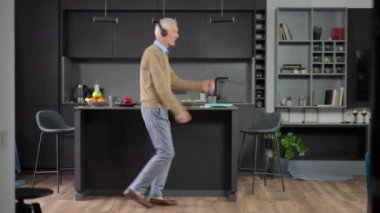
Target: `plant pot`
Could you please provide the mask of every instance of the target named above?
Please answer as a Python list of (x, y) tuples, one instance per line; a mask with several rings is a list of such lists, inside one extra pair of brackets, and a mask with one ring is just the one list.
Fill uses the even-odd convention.
[(320, 40), (321, 38), (321, 34), (323, 33), (319, 32), (313, 32), (313, 39), (316, 40)]
[[(269, 159), (270, 165), (270, 171), (274, 173), (280, 173), (280, 168), (278, 164), (278, 159), (274, 157), (273, 157)], [(289, 169), (288, 164), (289, 164), (289, 160), (285, 158), (280, 158), (281, 167), (282, 171), (282, 174), (286, 174), (289, 173)]]

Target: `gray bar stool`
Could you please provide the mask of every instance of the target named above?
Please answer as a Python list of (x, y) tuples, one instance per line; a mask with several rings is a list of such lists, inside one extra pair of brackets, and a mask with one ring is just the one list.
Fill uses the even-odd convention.
[[(57, 173), (57, 192), (59, 192), (59, 186), (61, 182), (61, 170), (73, 170), (73, 168), (61, 168), (60, 145), (59, 136), (60, 134), (71, 133), (75, 131), (75, 128), (68, 125), (66, 123), (58, 112), (49, 110), (43, 110), (37, 112), (36, 117), (37, 125), (41, 131), (36, 159), (32, 185), (34, 188), (35, 182), (36, 174), (47, 173)], [(44, 133), (49, 134), (56, 134), (56, 170), (44, 171), (37, 171), (40, 149)]]
[[(264, 167), (263, 172), (257, 172), (257, 152), (258, 148), (257, 148), (259, 141), (259, 136), (263, 136), (267, 134), (273, 134), (274, 136), (277, 147), (277, 153), (280, 153), (279, 148), (279, 143), (276, 132), (280, 129), (281, 119), (281, 114), (278, 112), (274, 112), (266, 115), (260, 120), (258, 124), (251, 128), (246, 129), (242, 129), (239, 131), (243, 134), (241, 146), (239, 152), (239, 169), (241, 164), (241, 152), (245, 142), (245, 138), (246, 134), (255, 135), (254, 158), (253, 178), (252, 191), (252, 195), (254, 192), (254, 186), (255, 174), (264, 174), (264, 183), (266, 186), (266, 174), (276, 174), (271, 172), (266, 172), (265, 167), (266, 169), (266, 160), (264, 160)], [(281, 178), (283, 191), (285, 191), (285, 189), (282, 171), (280, 160), (278, 157), (278, 162), (280, 170), (280, 174)], [(265, 153), (265, 146), (263, 143), (263, 149), (263, 153)], [(266, 141), (261, 141), (264, 143)]]

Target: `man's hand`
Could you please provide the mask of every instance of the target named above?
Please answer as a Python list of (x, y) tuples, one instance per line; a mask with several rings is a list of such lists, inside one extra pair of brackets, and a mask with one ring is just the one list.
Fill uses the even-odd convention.
[(183, 124), (189, 122), (192, 118), (189, 112), (185, 110), (181, 111), (179, 114), (178, 113), (175, 117), (176, 122), (180, 124)]
[(211, 94), (214, 92), (215, 88), (215, 84), (214, 80), (204, 80), (206, 81), (202, 81), (202, 92), (206, 93)]

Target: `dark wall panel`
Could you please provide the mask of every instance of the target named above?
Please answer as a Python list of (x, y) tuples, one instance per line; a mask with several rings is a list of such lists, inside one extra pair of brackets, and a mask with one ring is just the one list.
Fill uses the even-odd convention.
[(347, 84), (347, 107), (369, 107), (370, 101), (370, 73), (373, 68), (373, 51), (372, 28), (368, 27), (372, 25), (372, 9), (348, 9), (348, 39), (347, 72), (348, 77)]

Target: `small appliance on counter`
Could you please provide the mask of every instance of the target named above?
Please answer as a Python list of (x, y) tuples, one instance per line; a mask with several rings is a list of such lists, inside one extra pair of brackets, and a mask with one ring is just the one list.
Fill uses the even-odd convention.
[(85, 85), (81, 84), (77, 84), (73, 89), (72, 101), (79, 103), (83, 103), (85, 102), (84, 100), (87, 95), (89, 91), (88, 87)]

